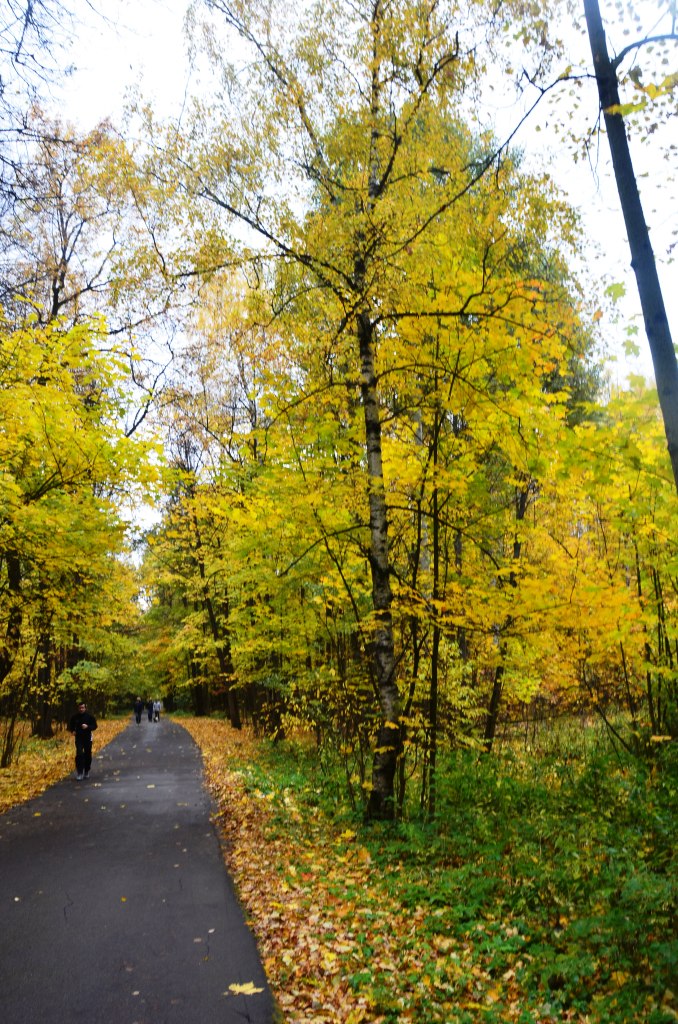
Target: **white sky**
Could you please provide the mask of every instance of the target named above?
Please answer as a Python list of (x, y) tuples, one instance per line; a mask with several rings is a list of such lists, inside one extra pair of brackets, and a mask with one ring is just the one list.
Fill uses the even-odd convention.
[[(127, 88), (137, 85), (160, 114), (177, 114), (187, 92), (200, 84), (188, 68), (183, 27), (187, 0), (106, 0), (104, 17), (91, 11), (87, 0), (74, 0), (76, 19), (71, 60), (78, 68), (64, 86), (58, 100), (62, 113), (84, 129), (109, 116), (115, 121), (120, 113)], [(625, 282), (627, 296), (621, 307), (625, 324), (634, 319), (640, 329), (636, 340), (642, 351), (639, 359), (627, 359), (621, 350), (623, 327), (609, 326), (609, 335), (619, 341), (618, 361), (611, 368), (612, 378), (621, 382), (629, 371), (653, 375), (616, 187), (611, 172), (606, 137), (600, 139), (595, 170), (584, 162), (574, 165), (570, 146), (551, 127), (566, 116), (563, 91), (556, 103), (544, 106), (515, 139), (530, 159), (547, 161), (551, 173), (572, 204), (583, 213), (591, 242), (587, 269), (582, 278), (593, 280), (609, 269), (606, 280)], [(652, 137), (643, 150), (633, 154), (674, 340), (678, 340), (678, 276), (666, 256), (678, 230), (678, 198), (664, 186), (669, 168), (659, 165)], [(510, 80), (495, 89), (498, 126), (513, 125), (519, 117)], [(594, 124), (598, 105), (594, 83), (583, 94), (583, 104), (573, 116)], [(583, 58), (589, 58), (585, 37), (579, 44)], [(678, 144), (678, 127), (673, 131)]]

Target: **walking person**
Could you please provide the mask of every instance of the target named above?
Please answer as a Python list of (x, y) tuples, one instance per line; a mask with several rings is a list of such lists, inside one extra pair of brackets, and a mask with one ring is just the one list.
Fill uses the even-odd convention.
[(86, 703), (82, 702), (78, 705), (78, 711), (70, 718), (69, 729), (75, 739), (75, 755), (76, 777), (78, 781), (89, 777), (92, 760), (92, 732), (97, 729), (97, 722), (94, 716), (87, 711)]
[(136, 723), (140, 724), (141, 720), (141, 716), (144, 708), (144, 704), (143, 700), (139, 697), (137, 697), (134, 703), (134, 711)]
[(160, 718), (161, 704), (161, 700), (153, 700), (153, 722), (159, 722)]
[(146, 703), (146, 708), (149, 722), (153, 722), (153, 700), (148, 699)]

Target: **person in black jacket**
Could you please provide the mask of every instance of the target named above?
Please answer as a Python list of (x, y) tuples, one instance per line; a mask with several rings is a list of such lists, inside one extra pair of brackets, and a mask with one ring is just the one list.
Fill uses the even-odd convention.
[(134, 703), (134, 711), (136, 723), (140, 724), (141, 720), (141, 716), (144, 709), (144, 702), (141, 697), (137, 697)]
[(78, 711), (70, 718), (69, 730), (75, 737), (75, 751), (76, 779), (79, 781), (89, 776), (92, 760), (92, 733), (97, 727), (96, 719), (88, 711), (85, 703), (81, 702), (78, 707)]

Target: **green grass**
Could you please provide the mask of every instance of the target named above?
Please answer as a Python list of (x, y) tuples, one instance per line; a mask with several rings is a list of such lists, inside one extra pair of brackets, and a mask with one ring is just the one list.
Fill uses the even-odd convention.
[[(409, 819), (396, 825), (363, 826), (345, 799), (341, 767), (306, 746), (289, 742), (263, 747), (260, 763), (246, 768), (251, 785), (267, 791), (292, 794), (303, 816), (317, 821), (318, 814), (360, 831), (360, 841), (372, 856), (374, 885), (382, 890), (385, 905), (401, 907), (402, 920), (390, 924), (399, 937), (399, 958), (414, 965), (411, 978), (369, 968), (350, 977), (355, 989), (368, 988), (375, 1008), (387, 1022), (400, 1020), (408, 998), (432, 1023), (461, 1024), (466, 1020), (535, 1022), (581, 1020), (596, 1024), (674, 1024), (678, 1016), (678, 864), (676, 824), (678, 753), (674, 743), (659, 750), (653, 764), (620, 759), (596, 730), (574, 730), (570, 736), (541, 737), (536, 747), (515, 743), (488, 757), (465, 751), (450, 752), (439, 759), (437, 821), (424, 825), (409, 808)], [(492, 991), (492, 1002), (482, 1005), (482, 1019), (460, 1008), (453, 1022), (448, 1007), (456, 992), (472, 992), (482, 981), (484, 993)], [(449, 942), (466, 953), (460, 962), (440, 954)], [(435, 1008), (442, 993), (448, 1002), (444, 1018)], [(366, 964), (379, 960), (374, 949), (365, 948)], [(278, 814), (284, 819), (286, 806), (280, 801)], [(408, 919), (416, 919), (416, 929), (407, 929)]]

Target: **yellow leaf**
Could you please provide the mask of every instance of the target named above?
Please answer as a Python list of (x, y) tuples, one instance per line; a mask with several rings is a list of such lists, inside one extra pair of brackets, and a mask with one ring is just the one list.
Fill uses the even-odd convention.
[[(244, 984), (229, 984), (229, 992), (233, 994), (251, 995), (259, 993), (265, 990), (262, 988), (255, 987), (253, 982), (249, 982)], [(224, 995), (229, 994), (225, 992)]]

